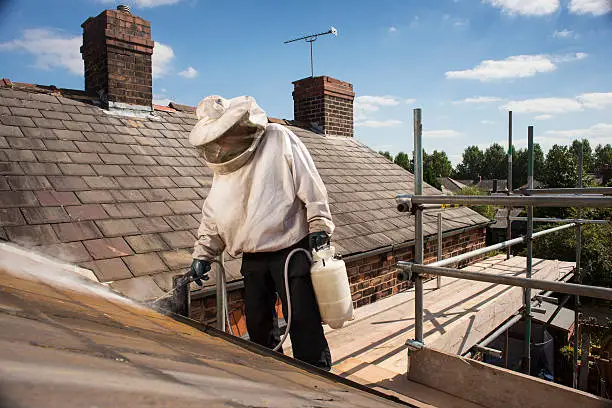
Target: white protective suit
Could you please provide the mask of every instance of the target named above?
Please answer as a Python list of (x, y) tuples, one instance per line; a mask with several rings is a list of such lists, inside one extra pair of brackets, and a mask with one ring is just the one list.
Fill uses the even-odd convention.
[[(193, 253), (194, 258), (210, 261), (225, 249), (234, 257), (242, 253), (271, 252), (289, 247), (305, 237), (311, 232), (324, 231), (331, 235), (334, 229), (328, 202), (327, 191), (305, 146), (293, 132), (278, 124), (268, 124), (266, 115), (249, 96), (226, 100), (217, 96), (204, 98), (198, 106), (198, 121), (190, 136), (190, 141), (199, 151), (214, 172), (213, 184), (202, 210), (202, 219)], [(211, 119), (211, 98), (215, 101), (212, 114), (219, 117)], [(243, 129), (254, 129), (247, 136)]]

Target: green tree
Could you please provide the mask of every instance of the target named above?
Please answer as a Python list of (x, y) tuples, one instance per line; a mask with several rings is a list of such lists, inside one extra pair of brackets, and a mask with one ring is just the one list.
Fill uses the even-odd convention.
[(427, 160), (424, 161), (424, 165), (430, 169), (435, 177), (449, 177), (452, 172), (452, 165), (445, 152), (441, 151), (434, 150), (432, 154), (427, 156)]
[(594, 160), (594, 171), (598, 171), (607, 166), (612, 166), (612, 145), (610, 144), (603, 145), (599, 144), (595, 149)]
[(464, 151), (462, 159), (462, 163), (458, 164), (456, 170), (456, 177), (460, 179), (469, 179), (474, 180), (479, 178), (482, 173), (484, 162), (484, 154), (478, 146), (469, 146)]
[(481, 174), (483, 178), (490, 179), (502, 179), (507, 177), (507, 158), (506, 153), (503, 147), (497, 143), (493, 143), (484, 153), (483, 166)]
[(593, 153), (589, 142), (586, 138), (581, 140), (574, 140), (569, 150), (574, 157), (577, 164), (578, 160), (578, 154), (582, 143), (583, 161), (583, 172), (593, 172), (593, 166), (594, 162)]
[(395, 156), (394, 163), (407, 170), (412, 172), (413, 170), (411, 165), (411, 161), (409, 157), (406, 153), (402, 152), (400, 152)]
[[(520, 149), (520, 150), (513, 152), (513, 189), (523, 186), (527, 183), (528, 165), (528, 153), (527, 149)], [(543, 180), (544, 163), (545, 164), (544, 154), (539, 144), (535, 143), (534, 146), (534, 180)]]
[(544, 166), (543, 176), (541, 180), (545, 183), (547, 187), (554, 188), (563, 188), (576, 187), (577, 183), (577, 164), (575, 158), (567, 146), (554, 145), (547, 154)]
[(389, 151), (379, 151), (378, 153), (388, 159), (388, 160), (393, 162), (393, 158), (390, 153)]

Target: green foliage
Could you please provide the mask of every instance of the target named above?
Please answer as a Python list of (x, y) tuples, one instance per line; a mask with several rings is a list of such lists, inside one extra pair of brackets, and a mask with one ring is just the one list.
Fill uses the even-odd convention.
[(607, 144), (604, 146), (600, 144), (596, 147), (594, 156), (593, 161), (593, 165), (595, 172), (607, 166), (612, 166), (612, 144)]
[(394, 163), (407, 170), (411, 172), (413, 172), (413, 166), (412, 162), (406, 153), (402, 152), (400, 152), (395, 156)]
[(593, 170), (594, 159), (592, 150), (589, 141), (586, 139), (582, 139), (582, 141), (578, 140), (574, 140), (571, 145), (569, 149), (570, 152), (574, 158), (576, 163), (578, 162), (578, 157), (580, 149), (582, 148), (583, 156), (583, 172), (592, 172)]
[[(513, 189), (519, 188), (527, 184), (528, 166), (528, 153), (527, 149), (520, 149), (517, 151), (513, 151)], [(544, 169), (545, 164), (544, 155), (540, 145), (536, 143), (534, 145), (534, 173), (537, 180), (541, 179), (541, 174)]]
[(576, 187), (577, 183), (577, 164), (575, 158), (567, 146), (560, 146), (555, 144), (549, 151), (546, 156), (546, 159), (541, 179), (548, 187), (561, 188), (565, 188)]
[(481, 176), (486, 179), (503, 179), (507, 177), (507, 156), (505, 150), (501, 145), (494, 143), (486, 149), (484, 153), (483, 166), (481, 172)]
[[(586, 284), (612, 287), (612, 249), (612, 225), (608, 224), (599, 225), (585, 224), (582, 228), (582, 242), (581, 261), (583, 282)], [(546, 235), (534, 241), (534, 256), (549, 259), (556, 259), (568, 261), (575, 261), (576, 251), (576, 229), (571, 228)], [(603, 211), (596, 211), (585, 214), (587, 218), (595, 218), (612, 220), (612, 210), (607, 209)], [(556, 225), (548, 225), (541, 228), (549, 228)], [(570, 215), (575, 217), (575, 213)]]
[(478, 179), (482, 172), (484, 164), (484, 154), (478, 146), (469, 146), (464, 151), (462, 161), (457, 167), (455, 173), (455, 177), (462, 179), (469, 179), (473, 180)]
[[(496, 207), (491, 205), (480, 205), (478, 206), (470, 206), (471, 209), (477, 212), (487, 218), (492, 219), (495, 217)], [(474, 186), (468, 186), (459, 190), (459, 195), (480, 196), (489, 194), (488, 192), (481, 190)]]
[(389, 151), (379, 151), (378, 153), (386, 158), (390, 161), (393, 161), (393, 157), (391, 155)]
[(432, 154), (428, 156), (424, 151), (424, 166), (431, 169), (432, 172), (435, 177), (449, 177), (452, 172), (452, 165), (445, 152), (441, 151), (434, 150)]

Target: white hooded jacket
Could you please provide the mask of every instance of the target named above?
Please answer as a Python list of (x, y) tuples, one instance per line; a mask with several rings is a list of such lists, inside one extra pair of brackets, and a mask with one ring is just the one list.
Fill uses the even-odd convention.
[(210, 166), (214, 171), (213, 183), (202, 210), (202, 219), (192, 257), (210, 261), (225, 249), (234, 257), (242, 253), (268, 252), (281, 250), (295, 244), (310, 232), (325, 231), (330, 235), (334, 229), (326, 189), (307, 149), (293, 132), (279, 124), (268, 124), (252, 156), (244, 165), (228, 172), (220, 170), (218, 165)]

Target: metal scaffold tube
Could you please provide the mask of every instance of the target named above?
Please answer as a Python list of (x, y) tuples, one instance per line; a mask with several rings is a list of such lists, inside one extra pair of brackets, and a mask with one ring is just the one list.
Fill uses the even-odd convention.
[(604, 208), (612, 207), (612, 196), (572, 195), (563, 196), (555, 195), (521, 196), (516, 195), (508, 196), (466, 196), (458, 195), (454, 196), (432, 195), (426, 195), (416, 196), (408, 194), (404, 194), (396, 196), (396, 201), (398, 205), (398, 210), (403, 212), (410, 211), (415, 207), (425, 204), (450, 204), (471, 206), (484, 205), (513, 206), (556, 207), (581, 207)]
[[(598, 220), (582, 219), (578, 218), (574, 219), (550, 218), (542, 218), (534, 217), (533, 220), (535, 222), (558, 223), (586, 224), (608, 224), (611, 222), (608, 220)], [(527, 217), (509, 217), (513, 221), (527, 221)]]
[[(575, 296), (574, 315), (574, 336), (573, 371), (573, 388), (578, 389), (578, 348), (579, 330), (580, 300), (579, 296)], [(575, 257), (576, 263), (576, 267), (575, 278), (577, 283), (581, 284), (581, 240), (582, 236), (581, 231), (581, 223), (576, 226), (576, 253)], [(583, 165), (583, 146), (581, 141), (578, 153), (578, 190), (582, 189)], [(582, 210), (579, 207), (577, 217), (581, 218), (582, 214)]]
[(534, 289), (556, 292), (589, 297), (607, 300), (612, 300), (612, 288), (592, 286), (555, 281), (543, 280), (516, 276), (498, 275), (481, 272), (473, 272), (451, 268), (417, 264), (403, 265), (406, 270), (416, 275), (423, 274), (447, 277), (499, 284)]
[(612, 187), (582, 187), (579, 179), (580, 186), (576, 188), (547, 188), (537, 189), (529, 188), (519, 191), (525, 195), (551, 194), (570, 195), (575, 195), (579, 194), (586, 195), (612, 195)]
[[(524, 307), (525, 329), (525, 345), (524, 356), (525, 360), (524, 371), (529, 375), (531, 370), (531, 308), (531, 288), (524, 288)], [(532, 276), (533, 252), (533, 215), (534, 209), (531, 205), (527, 207), (527, 231), (526, 240), (527, 246), (526, 269), (526, 278), (531, 280)], [(528, 126), (528, 172), (527, 176), (528, 184), (528, 188), (532, 189), (534, 182), (534, 163), (533, 126)]]
[[(479, 256), (488, 253), (492, 251), (510, 247), (514, 245), (521, 244), (526, 242), (526, 237), (518, 237), (518, 238), (481, 248), (435, 262), (428, 264), (432, 266), (445, 266), (453, 264)], [(532, 235), (532, 239), (535, 239), (551, 233), (574, 227), (574, 224), (567, 224), (537, 232)], [(398, 265), (402, 266), (408, 264), (406, 261), (399, 261)]]
[[(508, 163), (507, 186), (507, 193), (509, 197), (512, 193), (512, 188), (513, 182), (512, 178), (513, 158), (512, 127), (512, 111), (509, 111), (508, 128), (508, 150), (507, 157)], [(510, 217), (512, 208), (511, 206), (506, 207), (507, 212), (506, 219), (507, 223), (506, 240), (512, 240), (512, 222)], [(506, 259), (510, 259), (511, 253), (511, 249), (508, 245), (506, 253)]]
[[(422, 195), (423, 179), (422, 138), (421, 109), (414, 109), (413, 113), (414, 129), (414, 193), (416, 197)], [(421, 343), (424, 343), (423, 326), (423, 277), (417, 277), (415, 284), (415, 340)], [(415, 216), (415, 263), (419, 264), (423, 264), (423, 209), (417, 209)]]

